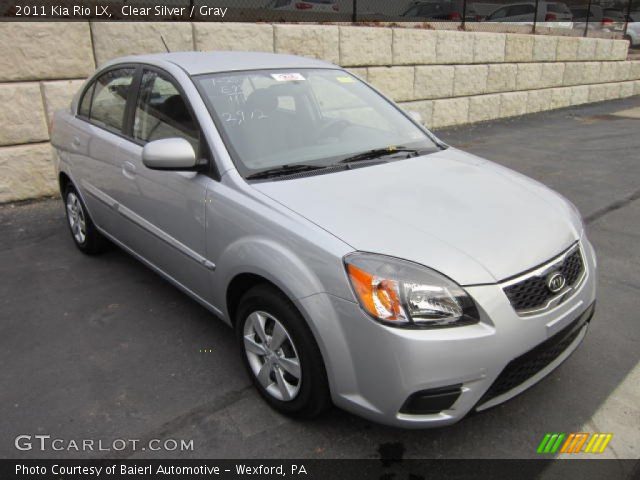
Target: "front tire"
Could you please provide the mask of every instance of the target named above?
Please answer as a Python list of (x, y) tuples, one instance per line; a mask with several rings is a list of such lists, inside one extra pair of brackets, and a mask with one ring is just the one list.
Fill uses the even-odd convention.
[(82, 200), (75, 187), (69, 184), (65, 190), (64, 195), (64, 199), (67, 222), (74, 242), (78, 249), (84, 253), (89, 255), (93, 255), (101, 253), (107, 249), (109, 244), (105, 237), (100, 234), (90, 217), (88, 212)]
[(298, 418), (312, 418), (317, 416), (329, 407), (331, 403), (326, 372), (320, 351), (310, 330), (301, 314), (285, 295), (273, 287), (265, 284), (251, 288), (241, 299), (235, 322), (237, 338), (240, 344), (244, 364), (256, 388), (269, 405), (281, 413)]

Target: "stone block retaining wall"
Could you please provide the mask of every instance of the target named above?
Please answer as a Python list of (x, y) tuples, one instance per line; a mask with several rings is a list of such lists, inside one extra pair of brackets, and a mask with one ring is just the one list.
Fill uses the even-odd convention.
[(0, 25), (0, 142), (0, 202), (22, 200), (55, 193), (57, 189), (52, 167), (49, 134), (52, 111), (66, 107), (84, 79), (107, 60), (124, 55), (165, 51), (161, 35), (172, 50), (242, 50), (297, 54), (323, 59), (343, 66), (392, 97), (405, 109), (420, 112), (427, 127), (439, 128), (531, 113), (640, 94), (640, 61), (627, 61), (628, 42), (621, 40), (558, 36), (339, 25), (286, 24), (192, 23), (40, 22), (18, 23), (5, 22)]

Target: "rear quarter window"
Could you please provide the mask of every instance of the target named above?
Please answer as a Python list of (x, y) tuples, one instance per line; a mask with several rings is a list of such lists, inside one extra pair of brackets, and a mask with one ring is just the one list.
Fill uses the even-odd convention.
[(79, 109), (78, 114), (84, 117), (89, 118), (90, 114), (90, 109), (93, 92), (96, 83), (92, 83), (86, 90), (81, 100)]

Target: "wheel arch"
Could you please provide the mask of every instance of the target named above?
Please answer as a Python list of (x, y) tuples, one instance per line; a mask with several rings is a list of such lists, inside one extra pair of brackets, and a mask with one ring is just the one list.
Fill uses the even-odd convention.
[[(267, 274), (261, 273), (243, 272), (235, 275), (228, 284), (225, 294), (226, 304), (226, 313), (230, 324), (235, 330), (236, 324), (236, 315), (243, 295), (257, 285), (268, 285), (276, 290), (289, 300), (299, 313), (304, 323), (318, 346), (323, 364), (328, 376), (330, 377), (329, 370), (330, 366), (327, 360), (328, 353), (325, 345), (316, 326), (310, 321), (309, 314), (295, 295), (278, 281), (273, 279)], [(332, 380), (328, 380), (331, 389)]]
[(313, 332), (315, 329), (299, 301), (295, 291), (288, 287), (279, 280), (265, 271), (257, 270), (253, 270), (239, 271), (230, 279), (225, 290), (225, 312), (229, 323), (235, 327), (236, 319), (236, 314), (243, 295), (257, 285), (267, 285), (273, 288), (282, 294), (293, 304), (303, 317), (307, 325)]
[(238, 310), (242, 296), (251, 289), (258, 285), (264, 284), (269, 285), (277, 289), (289, 298), (289, 296), (279, 287), (274, 283), (265, 277), (254, 273), (244, 272), (235, 275), (229, 283), (226, 290), (225, 299), (227, 313), (229, 321), (235, 327), (237, 310)]
[(84, 206), (88, 213), (91, 220), (95, 225), (94, 217), (91, 208), (87, 202), (85, 198), (84, 192), (80, 189), (78, 185), (67, 171), (60, 169), (58, 176), (58, 183), (60, 190), (60, 194), (64, 202), (67, 200), (63, 197), (68, 186), (71, 185), (75, 189), (79, 196)]
[(73, 184), (73, 183), (70, 177), (63, 171), (61, 171), (58, 176), (58, 180), (60, 192), (61, 196), (64, 196), (65, 191), (69, 184)]

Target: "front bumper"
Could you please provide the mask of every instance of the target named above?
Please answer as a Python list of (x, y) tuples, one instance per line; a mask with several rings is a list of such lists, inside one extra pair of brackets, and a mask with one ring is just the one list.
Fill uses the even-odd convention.
[[(546, 312), (526, 317), (518, 317), (499, 284), (465, 287), (478, 306), (481, 320), (477, 325), (437, 330), (413, 330), (388, 327), (370, 319), (356, 303), (325, 294), (314, 295), (301, 300), (301, 306), (318, 338), (327, 368), (334, 403), (342, 408), (380, 423), (403, 427), (424, 428), (456, 423), (473, 409), (482, 410), (498, 404), (522, 392), (552, 371), (576, 349), (584, 337), (596, 295), (596, 264), (593, 249), (587, 239), (581, 240), (586, 268), (586, 277), (576, 292), (569, 300)], [(497, 393), (491, 389), (506, 368), (511, 368), (529, 352), (546, 342), (560, 349), (553, 358), (526, 379), (504, 390), (504, 385)], [(461, 393), (450, 407), (439, 412), (420, 415), (401, 413), (407, 399), (416, 392), (439, 389), (458, 385)], [(564, 341), (558, 347), (560, 336)], [(572, 335), (565, 338), (570, 329)]]

